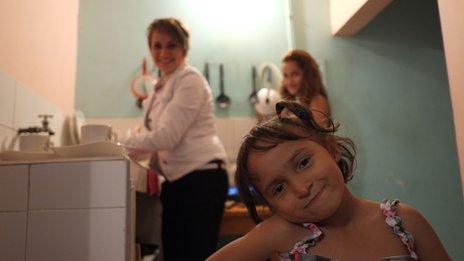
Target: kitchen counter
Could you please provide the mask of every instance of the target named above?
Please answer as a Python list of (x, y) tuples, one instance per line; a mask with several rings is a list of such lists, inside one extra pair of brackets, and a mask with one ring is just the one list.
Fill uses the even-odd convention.
[(20, 160), (15, 160), (1, 161), (0, 159), (0, 165), (12, 165), (33, 164), (51, 163), (70, 162), (91, 161), (102, 161), (109, 160), (122, 159), (125, 157), (121, 156), (113, 156), (109, 157), (91, 157), (69, 158), (58, 158), (42, 159)]
[[(247, 209), (243, 203), (236, 203), (230, 207), (226, 207), (223, 216), (220, 227), (220, 236), (229, 236), (244, 235), (249, 231), (256, 225), (252, 219), (249, 215)], [(266, 206), (258, 206), (257, 211), (260, 217), (264, 219), (270, 217), (271, 213), (270, 209)]]
[(0, 236), (0, 252), (4, 260), (112, 260), (129, 261), (134, 260), (135, 226), (135, 190), (138, 186), (143, 191), (147, 188), (139, 185), (140, 181), (137, 177), (144, 178), (146, 186), (146, 171), (137, 171), (142, 168), (125, 157), (94, 157), (90, 158), (73, 158), (1, 162), (0, 169)]
[(128, 158), (121, 155), (121, 156), (92, 157), (66, 158), (35, 159), (31, 160), (12, 160), (4, 161), (0, 160), (0, 166), (17, 165), (25, 165), (23, 164), (32, 165), (54, 163), (61, 163), (82, 162), (95, 161), (93, 162), (103, 161), (120, 160), (127, 159), (130, 163), (130, 177), (132, 185), (136, 192), (147, 193), (147, 184), (146, 169), (145, 169), (137, 163)]

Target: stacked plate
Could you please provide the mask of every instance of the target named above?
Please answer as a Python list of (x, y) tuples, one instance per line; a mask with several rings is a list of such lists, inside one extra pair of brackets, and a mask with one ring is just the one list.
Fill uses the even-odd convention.
[(69, 120), (69, 134), (70, 140), (72, 144), (79, 144), (81, 135), (81, 127), (86, 124), (86, 120), (84, 115), (82, 111), (75, 111)]

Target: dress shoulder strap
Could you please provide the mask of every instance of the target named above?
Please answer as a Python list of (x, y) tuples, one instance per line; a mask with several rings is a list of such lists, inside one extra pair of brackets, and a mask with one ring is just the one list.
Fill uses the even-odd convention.
[(412, 258), (418, 259), (418, 255), (415, 251), (414, 236), (402, 226), (402, 220), (397, 214), (397, 205), (400, 201), (397, 199), (393, 200), (385, 199), (380, 203), (380, 208), (382, 212), (385, 217), (385, 221), (392, 229), (395, 234), (401, 239), (402, 243), (406, 246), (409, 253)]
[(299, 257), (303, 255), (309, 254), (308, 249), (309, 251), (309, 248), (315, 245), (318, 238), (322, 235), (322, 231), (313, 223), (303, 223), (302, 225), (309, 231), (309, 235), (307, 236), (302, 240), (296, 243), (292, 249), (289, 253), (289, 255), (292, 259), (290, 260), (299, 260)]

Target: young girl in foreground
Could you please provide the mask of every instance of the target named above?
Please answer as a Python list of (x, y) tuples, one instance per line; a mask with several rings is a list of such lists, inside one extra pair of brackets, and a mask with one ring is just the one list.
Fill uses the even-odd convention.
[[(275, 106), (278, 116), (252, 129), (245, 138), (238, 154), (237, 163), (236, 183), (239, 187), (241, 197), (253, 219), (259, 224), (244, 236), (230, 243), (211, 256), (208, 260), (264, 260), (276, 255), (285, 260), (451, 260), (431, 226), (417, 210), (395, 200), (388, 200), (378, 203), (355, 197), (344, 184), (351, 179), (355, 157), (355, 147), (350, 139), (339, 137), (333, 134), (336, 129), (332, 122), (330, 128), (321, 127), (316, 122), (310, 109), (293, 102), (280, 102)], [(255, 204), (259, 200), (264, 200), (274, 213), (271, 217), (263, 221), (258, 217)]]

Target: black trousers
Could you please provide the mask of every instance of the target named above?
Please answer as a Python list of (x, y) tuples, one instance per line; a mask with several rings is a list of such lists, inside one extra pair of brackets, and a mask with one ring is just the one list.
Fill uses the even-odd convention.
[(161, 200), (163, 205), (162, 224), (162, 238), (164, 261), (180, 261), (182, 260), (203, 261), (215, 251), (219, 233), (219, 228), (224, 208), (224, 204), (227, 196), (228, 184), (227, 172), (223, 169), (219, 168), (218, 169), (197, 171), (192, 172), (188, 174), (180, 179), (173, 182), (164, 182), (162, 186)]

